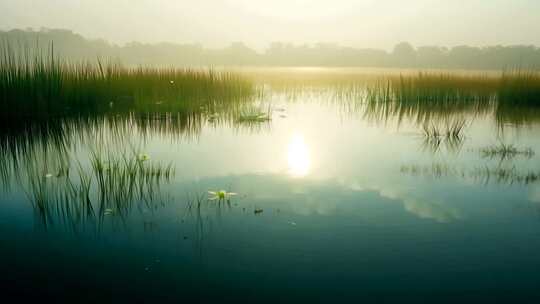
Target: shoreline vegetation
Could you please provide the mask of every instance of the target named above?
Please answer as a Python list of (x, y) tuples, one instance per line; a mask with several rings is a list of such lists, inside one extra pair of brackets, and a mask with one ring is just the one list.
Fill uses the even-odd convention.
[(8, 115), (51, 116), (66, 114), (86, 114), (104, 113), (119, 110), (145, 110), (149, 107), (156, 108), (164, 108), (178, 112), (200, 111), (202, 107), (222, 106), (252, 96), (255, 91), (251, 82), (237, 74), (223, 71), (218, 72), (212, 69), (166, 68), (140, 67), (129, 68), (116, 61), (103, 62), (100, 58), (92, 62), (86, 61), (72, 62), (59, 58), (55, 53), (52, 43), (47, 52), (27, 49), (22, 52), (17, 52), (7, 44), (0, 51), (0, 97), (3, 113)]
[[(252, 74), (248, 71), (217, 71), (213, 69), (140, 67), (126, 67), (117, 61), (97, 59), (93, 62), (71, 62), (56, 55), (54, 45), (50, 45), (48, 51), (27, 48), (21, 51), (7, 44), (0, 47), (0, 99), (3, 116), (8, 119), (43, 117), (57, 117), (65, 115), (152, 113), (170, 114), (179, 113), (186, 117), (214, 121), (221, 111), (239, 122), (269, 121), (269, 115), (246, 116), (246, 106), (253, 106), (254, 102), (263, 100), (268, 88), (277, 92), (282, 89), (292, 96), (306, 89), (314, 89), (312, 93), (331, 91), (333, 98), (362, 105), (367, 115), (379, 120), (385, 120), (392, 117), (411, 117), (424, 124), (434, 117), (448, 117), (448, 113), (486, 113), (494, 110), (498, 123), (527, 121), (526, 113), (540, 112), (540, 72), (521, 69), (508, 69), (497, 74), (453, 73), (448, 71), (412, 72), (382, 75), (350, 75), (346, 77), (335, 72), (320, 72), (320, 78), (312, 75), (302, 80), (302, 75), (314, 72), (308, 70), (292, 77), (298, 79), (289, 86), (274, 85), (274, 81), (281, 79), (286, 83), (292, 74), (271, 72), (267, 83), (264, 79), (264, 75)], [(346, 82), (339, 81), (348, 78)]]

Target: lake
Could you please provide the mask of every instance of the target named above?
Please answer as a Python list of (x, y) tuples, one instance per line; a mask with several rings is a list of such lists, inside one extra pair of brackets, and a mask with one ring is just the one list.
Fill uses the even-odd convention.
[[(540, 178), (540, 120), (534, 109), (526, 109), (518, 114), (492, 110), (460, 109), (454, 112), (415, 108), (399, 111), (371, 107), (342, 92), (340, 87), (322, 80), (314, 85), (294, 83), (294, 88), (281, 86), (258, 75), (257, 80), (265, 92), (252, 100), (267, 115), (259, 119), (231, 120), (221, 111), (186, 117), (172, 113), (110, 113), (90, 118), (58, 118), (24, 123), (6, 122), (0, 131), (2, 157), (0, 203), (1, 282), (8, 297), (26, 294), (59, 300), (69, 298), (74, 301), (169, 302), (223, 302), (237, 300), (257, 302), (445, 302), (468, 301), (537, 302), (540, 298)], [(463, 127), (454, 137), (442, 134), (457, 121)], [(430, 136), (430, 126), (439, 125), (443, 133)], [(326, 75), (324, 69), (308, 72)], [(292, 72), (273, 70), (270, 74), (288, 73)]]

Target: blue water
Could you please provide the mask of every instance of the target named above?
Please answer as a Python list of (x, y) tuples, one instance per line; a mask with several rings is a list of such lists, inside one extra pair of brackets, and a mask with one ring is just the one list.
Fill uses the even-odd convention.
[[(538, 155), (517, 155), (508, 159), (482, 157), (481, 148), (502, 142), (540, 152), (540, 125), (506, 126), (503, 133), (490, 115), (466, 116), (467, 126), (457, 149), (446, 148), (444, 142), (438, 150), (426, 148), (419, 126), (413, 120), (378, 122), (334, 104), (301, 99), (290, 102), (276, 97), (271, 103), (273, 119), (256, 127), (208, 122), (193, 134), (142, 128), (132, 124), (116, 137), (111, 124), (103, 123), (84, 131), (66, 128), (70, 143), (63, 151), (46, 141), (34, 143), (35, 150), (4, 153), (4, 164), (7, 168), (0, 197), (0, 250), (3, 293), (6, 297), (22, 299), (30, 295), (43, 299), (70, 300), (78, 302), (217, 302), (238, 301), (261, 302), (394, 302), (404, 303), (523, 302), (537, 303), (540, 298), (540, 181), (525, 181), (519, 176), (540, 173)], [(70, 176), (76, 180), (75, 159), (87, 170), (90, 151), (97, 148), (118, 152), (131, 145), (150, 156), (149, 162), (171, 163), (176, 173), (168, 180), (162, 180), (152, 200), (131, 199), (129, 207), (106, 211), (95, 208), (94, 215), (87, 217), (54, 211), (54, 201), (48, 202), (49, 212), (33, 205), (29, 181), (33, 178), (61, 188), (60, 177), (46, 175), (54, 171), (60, 155), (70, 158)], [(211, 200), (208, 191), (223, 190), (238, 194), (224, 200)], [(508, 179), (485, 175), (498, 169), (513, 171)], [(431, 168), (441, 164), (449, 169), (438, 175)], [(94, 181), (91, 198), (94, 205), (98, 200)], [(19, 167), (12, 167), (16, 155)]]

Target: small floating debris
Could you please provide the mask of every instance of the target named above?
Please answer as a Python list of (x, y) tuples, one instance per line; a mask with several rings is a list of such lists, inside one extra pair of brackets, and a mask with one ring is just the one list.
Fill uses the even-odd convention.
[(170, 80), (170, 84), (174, 84), (175, 83), (174, 80)]
[(284, 109), (286, 108), (275, 108), (274, 111), (283, 112), (287, 111)]
[(259, 214), (263, 213), (264, 210), (262, 209), (255, 209), (254, 212), (254, 214)]
[(107, 208), (106, 210), (105, 208), (104, 215), (112, 215), (114, 213), (113, 209)]
[(281, 114), (280, 117), (283, 118), (287, 118), (287, 116), (283, 114)]
[(287, 222), (291, 225), (295, 226), (298, 224), (295, 222), (291, 221)]
[(46, 175), (45, 173), (45, 178), (49, 178), (53, 177), (53, 174), (49, 173), (47, 173)]

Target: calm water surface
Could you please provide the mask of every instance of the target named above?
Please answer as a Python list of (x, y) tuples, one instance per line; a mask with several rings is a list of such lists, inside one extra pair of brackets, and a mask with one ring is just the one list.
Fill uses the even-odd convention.
[[(375, 121), (363, 112), (323, 98), (297, 97), (292, 100), (279, 93), (266, 97), (272, 113), (272, 121), (248, 125), (205, 120), (196, 130), (168, 128), (165, 121), (147, 128), (126, 119), (117, 125), (104, 120), (85, 126), (62, 123), (60, 139), (43, 133), (11, 133), (3, 138), (2, 185), (0, 192), (0, 250), (3, 292), (10, 296), (35, 295), (60, 299), (73, 296), (73, 300), (207, 302), (234, 300), (266, 301), (357, 302), (363, 300), (386, 302), (452, 302), (465, 299), (534, 302), (540, 299), (540, 182), (533, 177), (540, 172), (539, 155), (517, 155), (506, 158), (484, 156), (480, 149), (502, 142), (540, 153), (540, 124), (521, 126), (496, 124), (492, 114), (462, 114), (467, 123), (462, 139), (434, 144), (423, 138), (421, 128), (413, 119)], [(62, 207), (43, 192), (66, 193), (65, 176), (57, 173), (62, 163), (69, 162), (69, 177), (78, 185), (77, 166), (89, 172), (91, 152), (98, 150), (120, 157), (130, 147), (149, 156), (145, 163), (172, 164), (174, 174), (157, 182), (141, 196), (130, 197), (127, 202), (100, 208), (96, 180), (92, 182), (89, 198), (93, 207), (92, 213), (80, 206)], [(208, 191), (222, 190), (238, 193), (227, 200), (208, 200)]]

